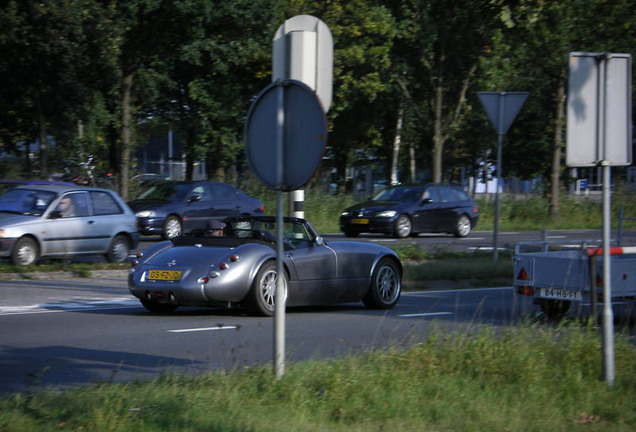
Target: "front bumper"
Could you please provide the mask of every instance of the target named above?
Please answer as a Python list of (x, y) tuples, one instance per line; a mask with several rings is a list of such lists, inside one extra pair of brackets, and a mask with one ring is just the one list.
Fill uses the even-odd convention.
[(17, 239), (15, 238), (0, 238), (0, 257), (10, 257), (13, 250), (14, 245)]
[(362, 224), (353, 222), (354, 218), (348, 217), (340, 217), (340, 230), (344, 232), (361, 233), (377, 233), (392, 234), (395, 229), (396, 218), (367, 218), (369, 223)]
[(138, 217), (137, 222), (138, 228), (141, 235), (150, 235), (161, 234), (163, 231), (164, 218), (142, 218)]

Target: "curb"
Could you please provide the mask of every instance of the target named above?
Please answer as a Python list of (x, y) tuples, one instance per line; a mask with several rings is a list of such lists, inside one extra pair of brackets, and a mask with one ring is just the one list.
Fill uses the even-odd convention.
[(12, 273), (0, 273), (0, 280), (48, 280), (71, 279), (78, 279), (76, 278), (87, 279), (95, 278), (102, 279), (110, 279), (125, 280), (128, 274), (128, 270), (95, 270), (85, 273), (67, 271), (47, 272)]

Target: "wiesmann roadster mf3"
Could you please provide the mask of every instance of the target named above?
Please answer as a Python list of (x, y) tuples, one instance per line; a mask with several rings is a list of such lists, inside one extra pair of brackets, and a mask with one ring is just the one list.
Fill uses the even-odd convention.
[[(222, 229), (199, 230), (151, 246), (133, 262), (128, 281), (129, 290), (150, 312), (170, 313), (180, 306), (212, 306), (245, 307), (254, 315), (273, 316), (275, 309), (275, 295), (278, 276), (276, 262), (276, 221), (274, 217), (262, 216), (245, 216), (225, 219)], [(286, 306), (320, 305), (362, 301), (367, 307), (375, 309), (390, 309), (399, 301), (402, 285), (402, 265), (397, 253), (381, 245), (352, 241), (325, 241), (307, 220), (296, 218), (284, 218), (283, 236), (284, 252), (283, 261), (284, 267), (283, 282), (287, 293)]]

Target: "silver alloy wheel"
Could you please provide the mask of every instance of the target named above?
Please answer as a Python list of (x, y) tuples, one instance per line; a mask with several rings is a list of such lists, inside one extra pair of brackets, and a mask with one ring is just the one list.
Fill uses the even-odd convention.
[(37, 259), (37, 247), (32, 241), (27, 239), (22, 239), (17, 246), (16, 256), (17, 258), (15, 264), (23, 266), (27, 266), (33, 264)]
[(403, 214), (399, 216), (396, 222), (396, 226), (395, 231), (396, 235), (400, 238), (404, 238), (408, 236), (411, 232), (411, 221), (408, 216)]
[(401, 288), (401, 282), (393, 266), (386, 265), (380, 268), (376, 277), (376, 283), (378, 294), (383, 303), (390, 304), (395, 301), (396, 297), (400, 294)]
[(171, 216), (166, 219), (164, 230), (164, 236), (167, 240), (177, 236), (181, 234), (182, 230), (180, 221), (176, 216)]
[(108, 257), (110, 262), (121, 262), (125, 261), (128, 257), (130, 252), (128, 240), (122, 236), (117, 236), (113, 241)]
[(470, 233), (472, 225), (470, 220), (467, 215), (463, 215), (458, 219), (456, 229), (456, 233), (455, 233), (457, 237), (465, 237)]
[(277, 273), (273, 268), (263, 274), (259, 282), (259, 293), (264, 304), (269, 310), (273, 311), (275, 307), (275, 298), (277, 283)]

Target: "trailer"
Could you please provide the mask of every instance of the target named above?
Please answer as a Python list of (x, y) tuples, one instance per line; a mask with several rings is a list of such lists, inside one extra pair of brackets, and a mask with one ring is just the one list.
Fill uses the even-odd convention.
[[(546, 316), (551, 319), (561, 317), (569, 311), (573, 303), (590, 304), (592, 313), (596, 315), (596, 305), (603, 300), (603, 250), (598, 246), (583, 242), (578, 245), (559, 245), (561, 250), (553, 250), (556, 242), (542, 241), (540, 242), (521, 242), (516, 245), (513, 259), (514, 273), (514, 293), (519, 296), (532, 297), (534, 304), (539, 305)], [(610, 251), (611, 273), (611, 301), (636, 299), (636, 247), (612, 247)], [(540, 247), (540, 251), (526, 251), (532, 248)]]

